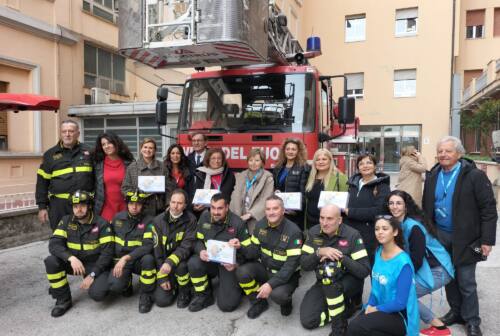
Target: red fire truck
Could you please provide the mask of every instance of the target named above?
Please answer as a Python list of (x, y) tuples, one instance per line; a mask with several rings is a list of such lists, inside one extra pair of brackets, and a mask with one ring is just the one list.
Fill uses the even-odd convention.
[[(307, 50), (303, 51), (299, 44), (291, 35), (286, 26), (286, 18), (275, 5), (266, 0), (197, 0), (169, 1), (154, 0), (136, 1), (120, 1), (119, 42), (121, 53), (128, 57), (156, 68), (194, 67), (198, 71), (189, 76), (183, 85), (178, 127), (178, 141), (189, 153), (190, 149), (190, 135), (197, 131), (206, 134), (209, 147), (222, 147), (232, 168), (239, 169), (246, 167), (246, 160), (249, 150), (254, 147), (261, 147), (268, 158), (267, 166), (271, 168), (278, 157), (279, 149), (284, 140), (289, 137), (300, 138), (306, 144), (309, 160), (320, 146), (331, 147), (340, 169), (347, 170), (344, 153), (335, 150), (338, 143), (349, 144), (356, 142), (359, 121), (354, 115), (354, 99), (346, 96), (346, 76), (323, 76), (312, 66), (308, 64), (308, 59), (321, 54), (319, 37), (308, 38)], [(169, 85), (165, 84), (158, 89), (157, 120), (160, 126), (166, 124), (167, 102)], [(344, 78), (344, 95), (335, 103), (332, 94), (332, 80), (340, 77)], [(205, 67), (221, 66), (221, 70), (205, 71)]]

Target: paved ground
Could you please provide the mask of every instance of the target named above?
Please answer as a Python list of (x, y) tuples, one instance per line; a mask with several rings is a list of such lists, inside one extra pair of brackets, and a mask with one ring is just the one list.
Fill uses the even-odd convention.
[[(221, 313), (215, 305), (199, 313), (194, 313), (174, 307), (162, 308), (155, 307), (148, 315), (139, 314), (137, 310), (138, 295), (129, 298), (115, 297), (103, 303), (96, 303), (89, 299), (87, 295), (77, 288), (81, 280), (70, 276), (73, 291), (74, 307), (63, 317), (56, 319), (50, 317), (50, 311), (54, 302), (47, 293), (48, 285), (43, 266), (43, 258), (48, 254), (46, 241), (43, 241), (0, 251), (0, 335), (57, 335), (68, 334), (72, 336), (85, 335), (156, 335), (162, 333), (173, 335), (265, 335), (312, 335), (328, 335), (329, 327), (307, 332), (299, 323), (298, 307), (306, 289), (314, 282), (313, 274), (309, 273), (302, 277), (300, 286), (294, 296), (294, 310), (291, 316), (285, 318), (280, 315), (278, 306), (272, 304), (269, 310), (256, 320), (250, 320), (245, 316), (249, 304), (245, 299), (241, 306), (233, 313)], [(500, 250), (497, 246), (488, 261), (479, 264), (477, 273), (483, 332), (487, 335), (500, 335), (499, 307), (500, 293), (496, 288), (500, 277)], [(443, 293), (438, 292), (428, 302), (439, 315), (447, 311), (446, 301)], [(462, 327), (453, 327), (453, 335), (465, 335)], [(365, 300), (369, 289), (368, 283), (365, 287)]]

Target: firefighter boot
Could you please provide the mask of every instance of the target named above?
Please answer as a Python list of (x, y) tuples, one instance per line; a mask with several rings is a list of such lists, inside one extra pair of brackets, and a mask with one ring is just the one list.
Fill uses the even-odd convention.
[(344, 313), (340, 313), (340, 314), (332, 318), (331, 324), (332, 330), (329, 336), (342, 336), (346, 335), (347, 326), (348, 326), (347, 320)]
[(142, 313), (147, 313), (151, 311), (153, 304), (153, 299), (151, 295), (147, 293), (142, 293), (140, 294), (139, 303), (139, 312)]
[(61, 298), (56, 299), (56, 303), (54, 307), (51, 312), (51, 316), (55, 318), (64, 315), (72, 306), (72, 300), (70, 295), (69, 297)]
[(191, 288), (187, 286), (183, 286), (189, 288), (182, 288), (184, 287), (179, 288), (179, 293), (177, 299), (177, 307), (181, 309), (188, 307), (191, 301), (192, 296), (191, 295)]
[(201, 310), (214, 304), (215, 301), (211, 290), (208, 290), (203, 292), (195, 293), (194, 297), (192, 301), (189, 305), (189, 311), (193, 312), (197, 312)]
[(262, 313), (268, 309), (269, 305), (267, 300), (265, 299), (257, 299), (255, 293), (253, 293), (249, 295), (249, 300), (251, 304), (250, 308), (247, 312), (247, 317), (251, 319), (254, 319), (261, 315)]

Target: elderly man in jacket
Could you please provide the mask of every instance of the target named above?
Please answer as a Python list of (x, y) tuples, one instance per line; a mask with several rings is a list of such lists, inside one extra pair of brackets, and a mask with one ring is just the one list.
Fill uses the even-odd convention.
[(459, 138), (448, 136), (440, 140), (437, 145), (437, 158), (439, 162), (432, 169), (425, 183), (423, 201), (423, 206), (427, 216), (433, 219), (437, 229), (438, 237), (450, 254), (456, 271), (456, 278), (446, 286), (447, 299), (451, 309), (441, 320), (448, 326), (456, 323), (467, 324), (467, 335), (472, 336), (482, 335), (480, 327), (479, 306), (476, 285), (475, 273), (477, 262), (486, 259), (495, 244), (497, 215), (496, 204), (493, 194), (491, 184), (484, 172), (476, 168), (473, 161), (463, 158), (464, 148)]

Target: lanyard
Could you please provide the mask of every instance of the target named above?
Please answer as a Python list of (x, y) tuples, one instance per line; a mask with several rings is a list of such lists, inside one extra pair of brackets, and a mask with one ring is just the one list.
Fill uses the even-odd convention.
[(255, 182), (261, 171), (261, 169), (260, 168), (252, 179), (251, 181), (247, 178), (249, 177), (244, 178), (246, 179), (245, 184), (246, 182), (246, 193), (250, 189)]
[(442, 196), (441, 200), (444, 200), (446, 197), (449, 189), (451, 185), (454, 181), (460, 169), (461, 164), (458, 164), (453, 170), (453, 172), (445, 187), (444, 180), (444, 175), (443, 170), (440, 171), (439, 176), (440, 181), (443, 188), (443, 198)]

